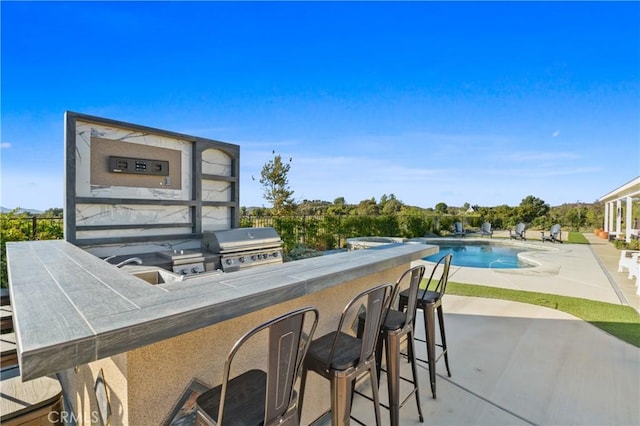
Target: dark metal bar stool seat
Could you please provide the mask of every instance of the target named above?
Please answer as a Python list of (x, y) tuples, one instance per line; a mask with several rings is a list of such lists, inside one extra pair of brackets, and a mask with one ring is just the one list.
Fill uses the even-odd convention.
[(387, 332), (401, 329), (406, 324), (406, 320), (407, 316), (405, 312), (399, 311), (394, 309), (390, 309), (381, 328), (382, 332), (387, 331)]
[[(427, 361), (416, 357), (417, 360), (428, 363), (431, 388), (433, 397), (436, 398), (436, 363), (442, 356), (444, 358), (448, 376), (451, 377), (451, 374), (449, 365), (442, 305), (442, 298), (445, 293), (448, 280), (450, 266), (452, 255), (449, 254), (442, 257), (433, 268), (426, 289), (420, 289), (417, 294), (417, 309), (423, 310), (423, 315), (426, 339), (425, 339), (427, 350)], [(409, 300), (409, 292), (405, 290), (400, 293), (399, 304), (401, 309), (407, 305)], [(434, 278), (434, 274), (441, 264), (443, 267), (442, 273), (433, 290), (428, 290)], [(440, 345), (436, 343), (435, 328), (435, 317), (437, 311), (441, 341)], [(436, 346), (441, 348), (441, 352), (436, 359)], [(415, 340), (424, 341), (416, 338)]]
[[(361, 348), (361, 340), (357, 338), (341, 332), (331, 332), (314, 341), (308, 351), (306, 363), (307, 368), (313, 371), (334, 369), (339, 370), (346, 370), (354, 367), (358, 364)], [(336, 350), (334, 354), (332, 362), (329, 361), (331, 351), (335, 340), (337, 334)]]
[[(379, 380), (380, 376), (382, 357), (382, 348), (385, 347), (387, 382), (389, 397), (389, 406), (384, 406), (390, 410), (391, 426), (399, 426), (399, 411), (413, 394), (415, 396), (420, 423), (424, 421), (420, 401), (417, 369), (414, 356), (414, 322), (416, 309), (417, 293), (425, 271), (425, 267), (421, 265), (406, 270), (397, 280), (391, 298), (390, 307), (380, 329), (381, 335), (376, 348), (376, 366)], [(405, 378), (400, 375), (401, 341), (407, 337), (408, 357), (412, 370), (412, 379)], [(406, 291), (407, 300), (402, 309), (393, 309), (394, 304), (406, 277), (410, 277), (409, 287)], [(413, 385), (411, 392), (400, 402), (400, 379)], [(358, 333), (359, 335), (367, 313), (361, 313), (359, 316)]]
[[(343, 311), (336, 331), (329, 332), (311, 343), (304, 362), (300, 392), (300, 400), (299, 409), (302, 413), (302, 405), (308, 371), (312, 371), (329, 380), (331, 391), (332, 426), (349, 426), (351, 417), (351, 405), (355, 380), (368, 373), (372, 389), (376, 422), (377, 426), (381, 423), (380, 419), (379, 402), (375, 366), (376, 362), (375, 349), (382, 320), (388, 309), (389, 298), (392, 288), (392, 284), (383, 284), (361, 293), (353, 298), (346, 306)], [(359, 306), (360, 301), (365, 301), (366, 311), (369, 315), (363, 327), (363, 332), (360, 338), (351, 335), (344, 331), (346, 319), (356, 315), (352, 311)]]
[[(203, 393), (196, 399), (196, 425), (230, 425), (259, 426), (282, 425), (295, 426), (299, 425), (299, 420), (295, 389), (296, 383), (299, 379), (303, 361), (316, 328), (319, 314), (316, 308), (307, 307), (286, 314), (265, 323), (251, 330), (238, 340), (229, 353), (225, 365), (222, 384)], [(248, 370), (230, 379), (232, 363), (236, 354), (246, 342), (259, 333), (268, 334), (266, 349), (268, 350), (266, 371), (255, 369)], [(313, 315), (313, 320), (309, 328), (307, 319)]]
[[(266, 390), (267, 374), (263, 371), (254, 369), (230, 380), (227, 386), (234, 391), (227, 391), (226, 400), (224, 410), (225, 411), (224, 422), (231, 424), (254, 425), (261, 425), (264, 421), (264, 404), (266, 396)], [(218, 386), (202, 394), (198, 399), (198, 407), (201, 411), (200, 415), (205, 416), (209, 422), (214, 423), (220, 408), (220, 402), (222, 390), (222, 386)]]

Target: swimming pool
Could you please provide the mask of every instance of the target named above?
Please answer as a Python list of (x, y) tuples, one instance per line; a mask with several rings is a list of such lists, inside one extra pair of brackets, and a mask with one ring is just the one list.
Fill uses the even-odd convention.
[(438, 253), (422, 259), (427, 261), (436, 262), (443, 256), (449, 254), (453, 254), (451, 264), (455, 266), (483, 268), (507, 269), (522, 268), (526, 268), (534, 266), (519, 259), (518, 253), (532, 250), (530, 249), (504, 245), (490, 244), (466, 244), (438, 243), (439, 249)]

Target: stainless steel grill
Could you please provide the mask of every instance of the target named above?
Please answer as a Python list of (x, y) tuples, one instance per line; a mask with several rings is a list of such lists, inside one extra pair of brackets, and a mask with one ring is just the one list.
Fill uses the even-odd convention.
[(220, 269), (226, 272), (230, 272), (252, 267), (283, 262), (282, 255), (282, 241), (273, 227), (265, 227), (261, 228), (237, 228), (221, 231), (203, 232), (203, 249), (220, 256)]

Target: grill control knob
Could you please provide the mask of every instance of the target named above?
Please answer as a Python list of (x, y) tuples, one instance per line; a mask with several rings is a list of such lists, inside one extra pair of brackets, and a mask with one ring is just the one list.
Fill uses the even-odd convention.
[(244, 257), (240, 257), (239, 259), (240, 263), (244, 263), (245, 262), (245, 258)]
[(254, 255), (251, 256), (251, 260), (255, 261), (256, 260), (258, 259), (258, 256), (254, 254)]
[(226, 261), (225, 261), (227, 265), (231, 265), (233, 262), (233, 260), (231, 259), (226, 259)]
[(268, 254), (266, 253), (265, 252), (262, 256), (263, 259), (267, 259), (268, 258)]
[(279, 256), (279, 253), (277, 252), (273, 252), (272, 255), (275, 259), (276, 258)]

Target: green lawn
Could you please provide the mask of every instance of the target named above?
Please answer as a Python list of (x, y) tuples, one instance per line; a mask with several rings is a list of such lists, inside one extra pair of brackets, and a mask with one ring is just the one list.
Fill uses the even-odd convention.
[(589, 244), (589, 242), (583, 234), (584, 233), (578, 232), (571, 232), (571, 230), (568, 234), (567, 241), (565, 241), (569, 243), (584, 244)]
[(532, 304), (559, 310), (571, 314), (588, 322), (614, 336), (637, 347), (640, 347), (640, 316), (636, 310), (629, 306), (625, 306), (572, 297), (508, 289), (477, 285), (449, 282), (446, 293), (455, 295), (488, 298), (501, 299)]
[[(589, 244), (589, 242), (584, 235), (580, 232), (569, 231), (568, 233), (563, 232), (562, 236), (564, 243), (585, 244)], [(539, 231), (530, 231), (537, 236), (532, 238), (531, 237), (531, 241), (536, 241), (536, 237), (539, 243), (540, 240), (539, 235)], [(510, 239), (507, 235), (506, 237), (502, 237), (502, 239)], [(496, 237), (496, 239), (500, 239), (500, 237)], [(435, 234), (434, 237), (438, 237)]]

